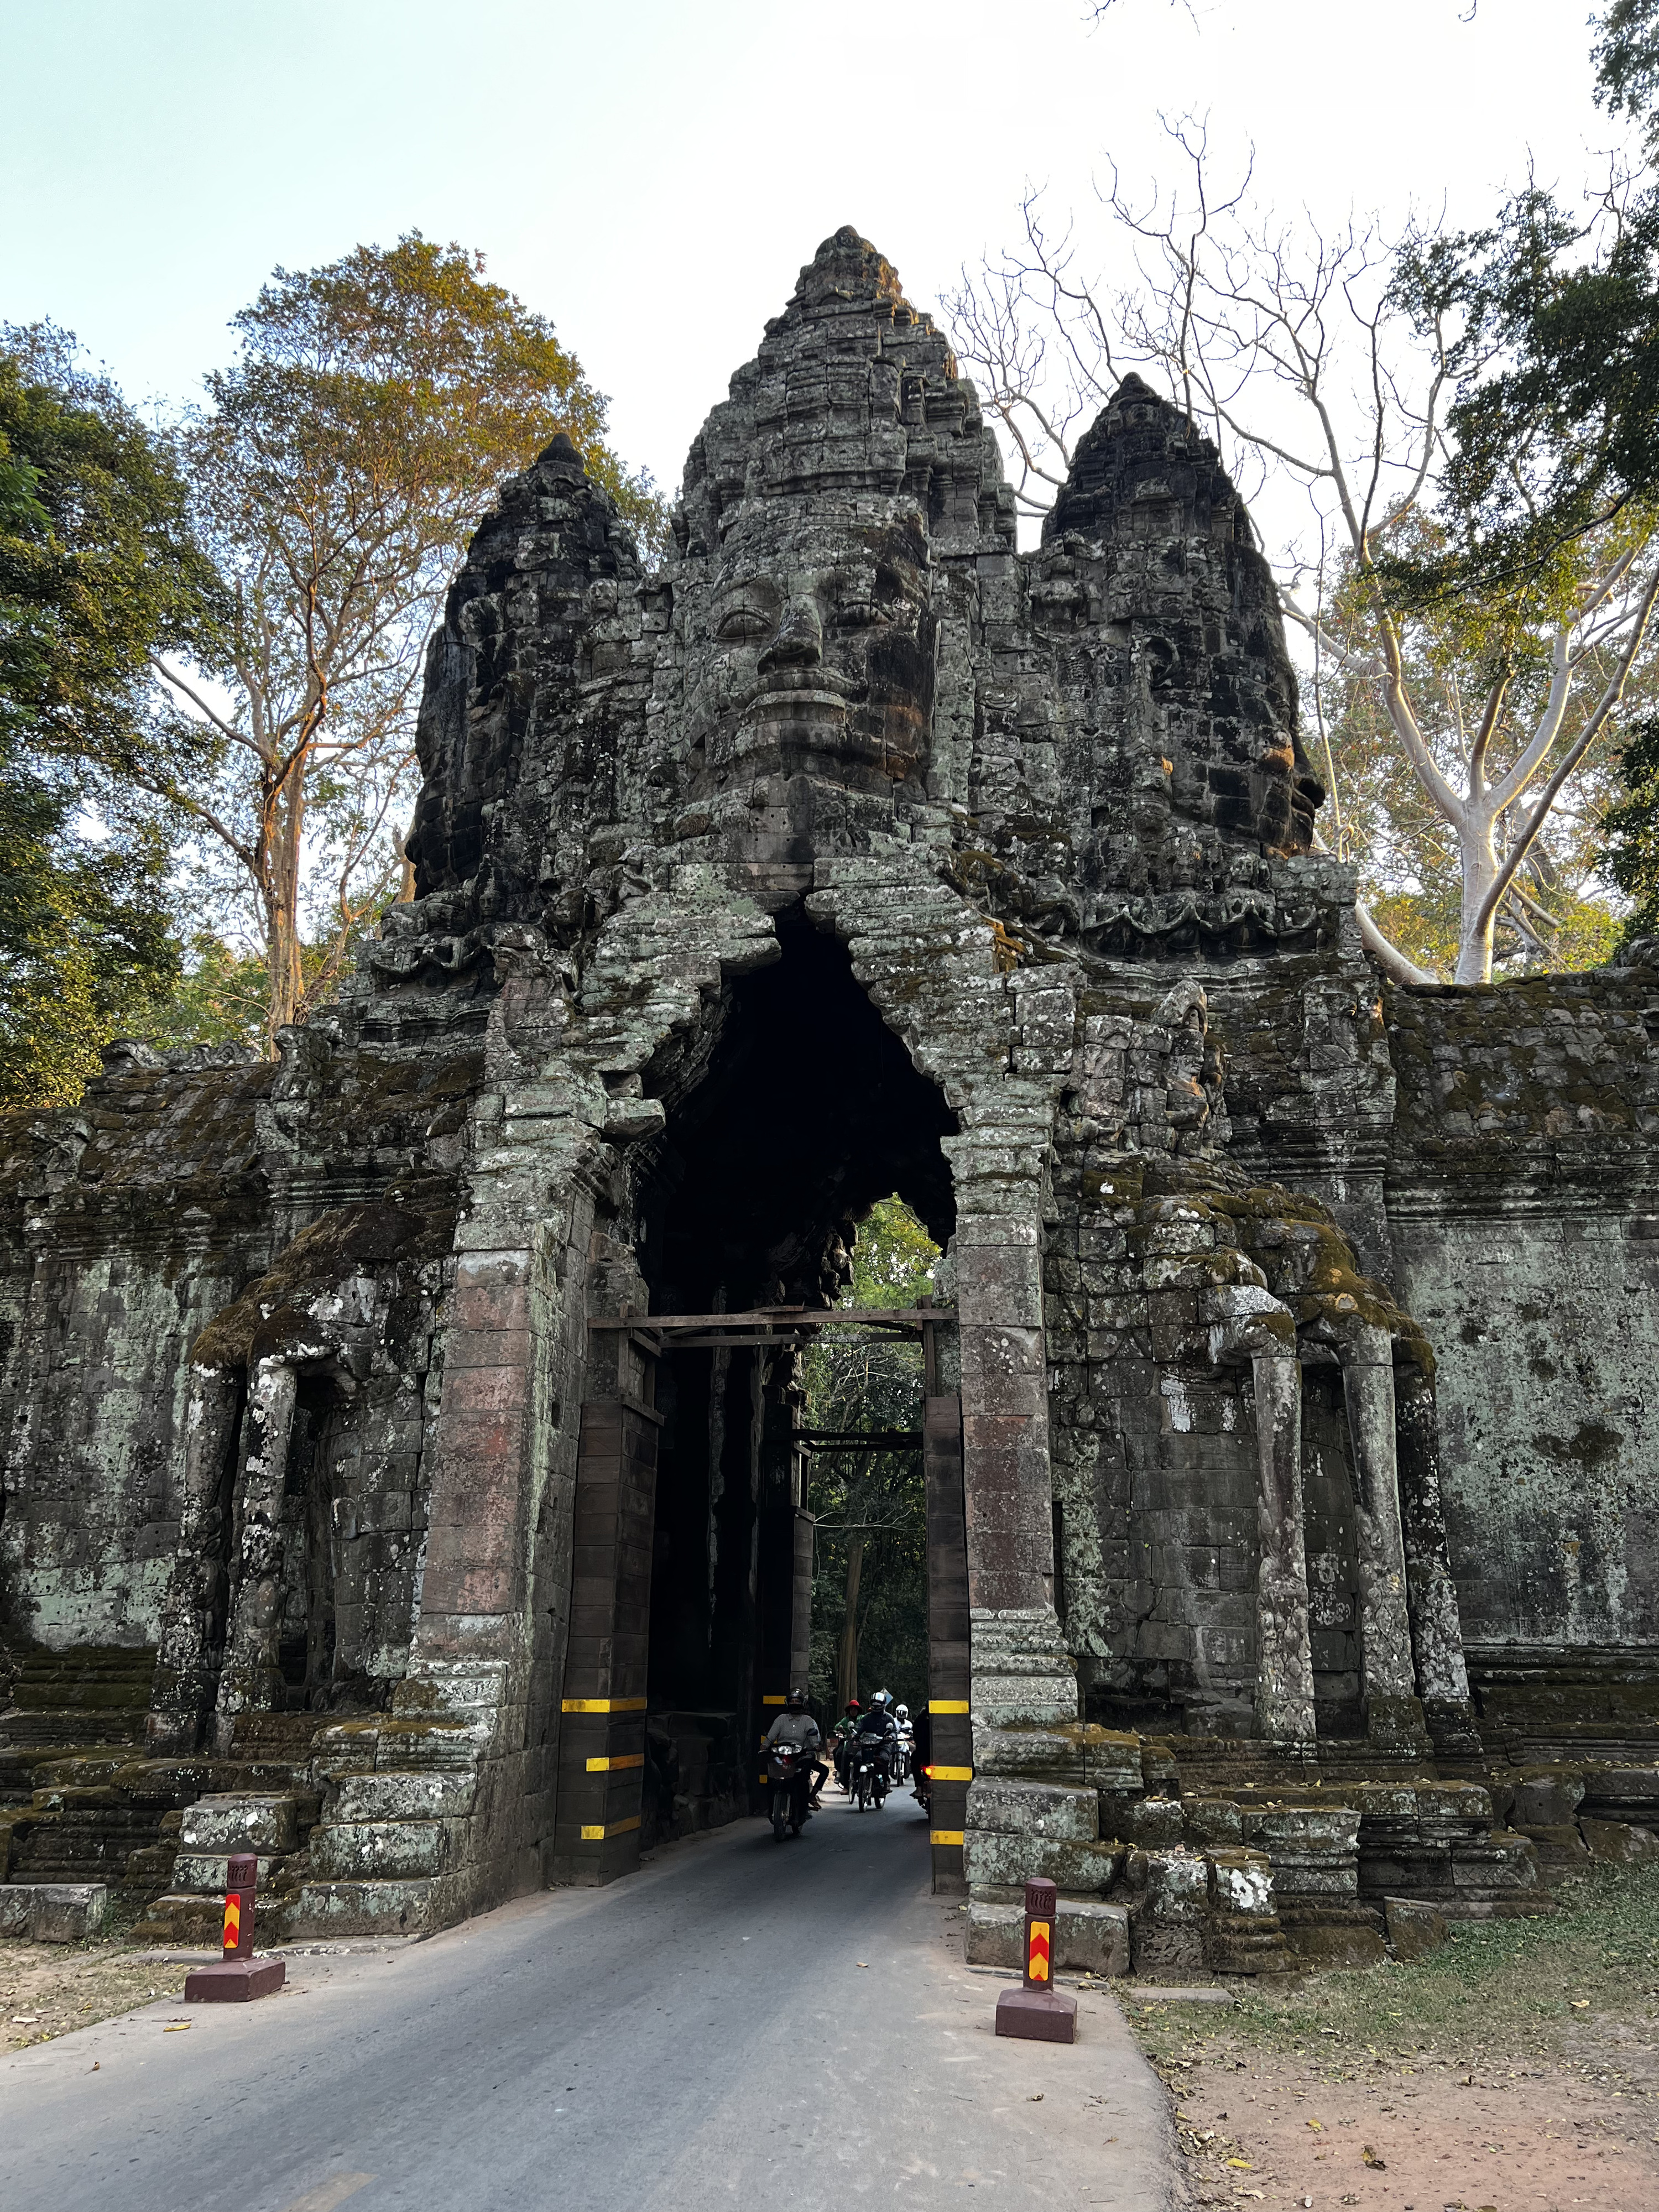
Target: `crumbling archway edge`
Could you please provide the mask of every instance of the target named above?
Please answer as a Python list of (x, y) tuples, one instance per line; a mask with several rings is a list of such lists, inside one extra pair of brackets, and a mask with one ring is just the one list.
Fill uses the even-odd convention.
[[(688, 866), (611, 916), (576, 991), (533, 931), (516, 930), (496, 951), (503, 981), (487, 1039), (487, 1089), (472, 1107), (470, 1175), (457, 1236), (456, 1282), (442, 1339), (442, 1391), (431, 1453), (430, 1524), (410, 1668), (378, 1735), (374, 1774), (347, 1789), (318, 1843), (334, 1879), (313, 1892), (308, 1918), (338, 1926), (385, 1923), (393, 1882), (411, 1917), (439, 1925), (538, 1883), (550, 1863), (565, 1651), (569, 1631), (578, 1428), (587, 1349), (588, 1256), (597, 1220), (616, 1199), (623, 1146), (664, 1126), (663, 1104), (643, 1095), (642, 1073), (672, 1037), (695, 1034), (722, 981), (780, 957), (774, 922), (744, 872)], [(1066, 970), (1014, 969), (994, 926), (932, 872), (930, 854), (896, 844), (890, 853), (819, 860), (804, 905), (848, 948), (856, 981), (957, 1115), (959, 1134), (945, 1139), (957, 1207), (953, 1293), (958, 1316), (974, 1725), (1076, 1718), (1077, 1684), (1055, 1619), (1040, 1249), (1044, 1160), (1060, 1079), (1070, 1065), (1075, 1006)]]

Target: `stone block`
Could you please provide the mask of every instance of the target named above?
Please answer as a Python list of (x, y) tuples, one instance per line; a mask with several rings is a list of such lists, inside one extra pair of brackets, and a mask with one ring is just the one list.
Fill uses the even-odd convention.
[(318, 1881), (359, 1882), (428, 1878), (441, 1873), (449, 1861), (447, 1829), (442, 1821), (414, 1820), (356, 1822), (320, 1826), (313, 1832), (309, 1852), (312, 1873)]
[(1297, 1963), (1327, 1969), (1363, 1968), (1382, 1963), (1387, 1956), (1382, 1935), (1374, 1927), (1354, 1923), (1309, 1921), (1285, 1923), (1284, 1933)]
[(286, 1854), (297, 1847), (297, 1808), (292, 1796), (234, 1794), (205, 1796), (185, 1809), (180, 1834), (180, 1845), (185, 1851), (223, 1854), (251, 1851), (264, 1857)]
[(1123, 1841), (1139, 1849), (1152, 1851), (1173, 1850), (1183, 1843), (1185, 1825), (1182, 1804), (1178, 1800), (1148, 1796), (1121, 1806), (1117, 1815), (1118, 1828)]
[(1585, 1771), (1585, 1794), (1578, 1810), (1597, 1819), (1622, 1820), (1659, 1829), (1659, 1767), (1607, 1766), (1590, 1767)]
[(387, 1771), (349, 1775), (341, 1781), (330, 1819), (335, 1823), (422, 1820), (463, 1816), (471, 1810), (477, 1786), (474, 1772), (441, 1770)]
[(1129, 1886), (1143, 1898), (1154, 1918), (1200, 1922), (1208, 1904), (1211, 1870), (1205, 1857), (1178, 1847), (1166, 1851), (1132, 1850), (1127, 1856), (1126, 1872)]
[[(228, 1885), (228, 1853), (198, 1852), (179, 1850), (174, 1859), (171, 1879), (174, 1888), (179, 1892), (208, 1896), (222, 1896)], [(282, 1863), (280, 1859), (256, 1855), (257, 1881), (261, 1888), (267, 1887)]]
[(1554, 1828), (1574, 1822), (1585, 1793), (1584, 1781), (1570, 1769), (1529, 1778), (1517, 1784), (1510, 1811), (1510, 1824), (1522, 1833)]
[(964, 1872), (975, 1889), (1020, 1889), (1029, 1879), (1043, 1878), (1054, 1881), (1061, 1890), (1099, 1893), (1109, 1887), (1123, 1862), (1123, 1851), (1108, 1844), (1045, 1840), (1024, 1835), (983, 1832), (969, 1827), (964, 1848)]
[(295, 1936), (415, 1935), (431, 1931), (453, 1915), (449, 1900), (441, 1893), (440, 1885), (428, 1879), (307, 1883), (301, 1889), (292, 1923)]
[(1024, 1905), (972, 1900), (968, 1907), (965, 1953), (968, 1964), (1023, 1972)]
[(1130, 1960), (1130, 1915), (1127, 1905), (1060, 1899), (1056, 1910), (1056, 1965), (1062, 1970), (1116, 1977), (1128, 1974)]
[(109, 1890), (103, 1883), (46, 1883), (0, 1886), (0, 1936), (47, 1944), (66, 1944), (84, 1941), (100, 1933), (107, 1911)]
[(1449, 1938), (1449, 1924), (1443, 1914), (1431, 1904), (1417, 1899), (1390, 1897), (1382, 1899), (1388, 1938), (1396, 1958), (1405, 1961), (1419, 1958), (1444, 1943)]
[(1099, 1839), (1098, 1800), (1096, 1791), (1014, 1779), (977, 1778), (968, 1792), (968, 1820), (975, 1830), (1020, 1833), (1048, 1841), (1095, 1843)]
[(1243, 1838), (1243, 1816), (1240, 1806), (1230, 1798), (1199, 1797), (1184, 1799), (1182, 1805), (1186, 1830), (1185, 1839), (1194, 1849), (1233, 1848), (1241, 1845)]
[(1589, 1857), (1597, 1863), (1614, 1865), (1641, 1863), (1659, 1856), (1659, 1836), (1646, 1827), (1625, 1822), (1584, 1819), (1578, 1823)]
[(1587, 1863), (1591, 1854), (1576, 1824), (1570, 1820), (1558, 1824), (1522, 1826), (1517, 1823), (1515, 1832), (1528, 1838), (1535, 1846), (1540, 1866), (1564, 1871)]

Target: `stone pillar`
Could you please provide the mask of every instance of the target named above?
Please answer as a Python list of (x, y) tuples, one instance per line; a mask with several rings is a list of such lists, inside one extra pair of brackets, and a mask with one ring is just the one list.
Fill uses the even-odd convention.
[(146, 1726), (146, 1744), (153, 1753), (188, 1753), (196, 1751), (215, 1700), (216, 1644), (222, 1631), (228, 1571), (229, 1492), (243, 1402), (244, 1376), (240, 1367), (194, 1366), (185, 1428), (185, 1460), (179, 1542), (162, 1613), (155, 1676)]
[(1340, 1347), (1346, 1411), (1355, 1468), (1362, 1702), (1369, 1741), (1382, 1748), (1426, 1752), (1428, 1746), (1421, 1706), (1416, 1695), (1407, 1606), (1397, 1468), (1394, 1372), (1390, 1334), (1379, 1325), (1359, 1324)]
[(934, 1893), (960, 1894), (965, 1887), (963, 1853), (969, 1787), (973, 1767), (970, 1692), (969, 1581), (963, 1510), (961, 1401), (957, 1397), (929, 1392), (924, 1401), (923, 1458), (927, 1535), (929, 1761), (936, 1771), (932, 1787), (930, 1830)]
[(224, 1663), (219, 1684), (214, 1726), (215, 1749), (225, 1756), (232, 1747), (235, 1718), (240, 1712), (274, 1709), (278, 1702), (282, 1682), (279, 1659), (283, 1547), (281, 1528), (282, 1504), (297, 1389), (295, 1368), (285, 1358), (259, 1358), (251, 1378), (247, 1412), (252, 1434), (241, 1481), (239, 1571), (234, 1577)]
[(1258, 1734), (1271, 1742), (1290, 1746), (1312, 1745), (1316, 1730), (1301, 1463), (1301, 1369), (1294, 1352), (1253, 1358), (1258, 1461), (1258, 1519), (1260, 1553), (1257, 1595), (1257, 1670), (1255, 1705)]
[[(975, 1211), (973, 1188), (960, 1187), (958, 1224), (953, 1248), (959, 1329), (967, 1555), (973, 1650), (973, 1701), (976, 1725), (1073, 1722), (1079, 1715), (1075, 1670), (1064, 1646), (1054, 1604), (1053, 1525), (1040, 1241), (1035, 1188), (1030, 1212)], [(1008, 1152), (1017, 1158), (1016, 1137), (1029, 1149), (1030, 1132), (1005, 1132)], [(971, 1139), (976, 1150), (988, 1147), (987, 1133)], [(947, 1152), (971, 1141), (946, 1139)]]
[(1429, 1732), (1437, 1752), (1449, 1757), (1479, 1757), (1482, 1749), (1469, 1692), (1456, 1592), (1449, 1565), (1438, 1455), (1437, 1409), (1433, 1376), (1414, 1364), (1396, 1367), (1395, 1377), (1399, 1478), (1405, 1562), (1418, 1686)]
[(574, 1521), (574, 1572), (568, 1644), (565, 1658), (552, 1877), (556, 1881), (600, 1885), (635, 1869), (639, 1859), (658, 1432), (662, 1419), (645, 1401), (632, 1396), (589, 1401), (582, 1407)]

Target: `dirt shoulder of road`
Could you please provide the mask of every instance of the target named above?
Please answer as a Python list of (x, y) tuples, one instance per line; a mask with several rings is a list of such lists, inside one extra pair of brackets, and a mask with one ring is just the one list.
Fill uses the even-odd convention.
[(1160, 2002), (1151, 1987), (1121, 1986), (1126, 2013), (1170, 2095), (1194, 2203), (1419, 2212), (1565, 2212), (1577, 2204), (1604, 2212), (1652, 2212), (1659, 2203), (1659, 1867), (1603, 1871), (1559, 1884), (1562, 1911), (1552, 1918), (1465, 1925), (1441, 1950), (1414, 1962), (1246, 1984), (1235, 2007)]
[(63, 1946), (13, 1942), (0, 1943), (0, 2055), (42, 2043), (161, 1997), (181, 1996), (187, 1966), (138, 1950), (117, 1938)]

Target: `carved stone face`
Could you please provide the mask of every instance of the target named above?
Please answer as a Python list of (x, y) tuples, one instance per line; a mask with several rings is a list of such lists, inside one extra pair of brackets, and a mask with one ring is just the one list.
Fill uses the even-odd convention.
[(697, 796), (764, 775), (810, 776), (855, 790), (876, 792), (920, 783), (926, 768), (933, 697), (936, 628), (930, 607), (931, 573), (926, 531), (914, 506), (894, 500), (884, 518), (813, 516), (805, 501), (776, 499), (762, 503), (732, 531), (685, 611), (684, 728)]

